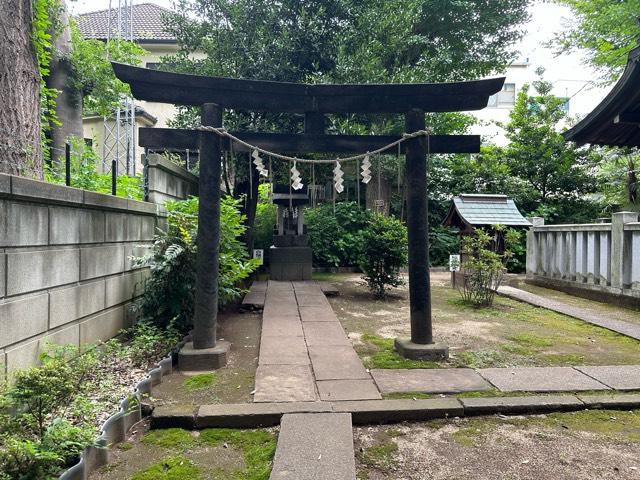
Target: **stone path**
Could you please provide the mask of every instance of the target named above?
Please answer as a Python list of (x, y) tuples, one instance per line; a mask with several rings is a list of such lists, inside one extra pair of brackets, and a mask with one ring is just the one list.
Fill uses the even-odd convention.
[(356, 480), (351, 413), (307, 413), (305, 414), (286, 414), (282, 416), (278, 441), (273, 467), (270, 480)]
[(402, 369), (372, 370), (371, 373), (379, 389), (383, 394), (415, 392), (428, 393), (458, 393), (474, 391), (486, 391), (494, 388), (502, 392), (557, 392), (601, 390), (616, 390), (621, 391), (640, 390), (640, 365), (621, 365), (617, 366), (537, 367), (469, 369), (422, 369), (410, 370)]
[(539, 307), (545, 308), (613, 331), (618, 333), (635, 339), (640, 340), (640, 325), (635, 324), (602, 316), (585, 309), (568, 305), (558, 301), (550, 299), (510, 286), (500, 286), (497, 291), (500, 295), (530, 304)]
[[(262, 332), (254, 398), (254, 402), (309, 402), (316, 401), (381, 399), (381, 395), (352, 346), (322, 290), (330, 291), (330, 286), (311, 281), (299, 282), (283, 282), (269, 281), (265, 286)], [(248, 296), (254, 295), (252, 302), (258, 301), (263, 285), (259, 285), (256, 291), (252, 288)]]

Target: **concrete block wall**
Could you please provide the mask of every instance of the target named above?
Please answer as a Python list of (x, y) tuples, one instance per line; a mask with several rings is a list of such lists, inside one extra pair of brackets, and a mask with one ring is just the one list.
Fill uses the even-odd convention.
[(612, 215), (611, 223), (568, 225), (545, 225), (541, 218), (531, 219), (533, 225), (527, 234), (527, 279), (536, 284), (579, 292), (601, 293), (600, 298), (615, 297), (625, 300), (632, 305), (640, 305), (640, 233), (640, 224), (637, 213), (629, 212), (619, 212)]
[(166, 214), (163, 208), (157, 205), (6, 175), (0, 174), (0, 378), (12, 370), (35, 364), (46, 342), (81, 345), (111, 338), (122, 328), (129, 326), (131, 316), (129, 312), (132, 301), (142, 293), (143, 282), (149, 273), (147, 268), (134, 268), (130, 257), (143, 255), (150, 247), (156, 227), (166, 225)]
[(148, 196), (148, 201), (157, 204), (162, 204), (168, 200), (179, 200), (188, 198), (190, 196), (197, 196), (198, 192), (198, 178), (187, 170), (176, 165), (160, 154), (149, 154), (147, 157), (146, 176)]

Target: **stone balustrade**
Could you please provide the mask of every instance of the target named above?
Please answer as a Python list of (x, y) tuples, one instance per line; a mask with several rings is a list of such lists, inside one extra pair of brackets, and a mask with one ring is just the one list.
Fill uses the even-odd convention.
[(536, 217), (530, 219), (533, 225), (527, 235), (527, 280), (532, 283), (570, 291), (574, 293), (596, 298), (617, 297), (632, 305), (640, 305), (640, 229), (639, 214), (631, 212), (614, 213), (610, 223), (554, 225), (544, 225), (544, 219)]

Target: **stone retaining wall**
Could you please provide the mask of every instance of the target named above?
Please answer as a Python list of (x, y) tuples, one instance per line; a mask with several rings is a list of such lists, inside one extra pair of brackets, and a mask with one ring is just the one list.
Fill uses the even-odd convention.
[(142, 292), (141, 287), (149, 269), (133, 267), (130, 257), (143, 255), (150, 246), (156, 227), (167, 223), (163, 208), (152, 203), (142, 202), (0, 174), (0, 378), (9, 371), (33, 365), (46, 342), (80, 345), (108, 339), (131, 323), (130, 304)]
[(147, 184), (147, 197), (149, 202), (161, 204), (168, 200), (176, 200), (185, 199), (191, 196), (197, 196), (198, 192), (198, 178), (187, 170), (176, 165), (160, 154), (149, 154), (147, 157), (146, 176)]
[(527, 278), (531, 283), (569, 291), (574, 294), (602, 300), (616, 299), (632, 306), (640, 306), (640, 229), (639, 214), (630, 212), (622, 212), (613, 214), (611, 223), (568, 225), (544, 225), (544, 220), (540, 218), (531, 218), (533, 225), (527, 235)]

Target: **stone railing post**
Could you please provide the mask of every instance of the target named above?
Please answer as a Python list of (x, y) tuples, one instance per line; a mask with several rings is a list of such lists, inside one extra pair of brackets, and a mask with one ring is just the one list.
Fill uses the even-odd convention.
[(531, 228), (527, 231), (526, 244), (527, 251), (526, 260), (526, 273), (529, 275), (534, 275), (538, 273), (539, 267), (539, 260), (541, 257), (540, 246), (536, 235), (535, 234), (535, 227), (544, 225), (544, 218), (540, 217), (531, 217), (526, 219), (532, 224)]
[[(625, 257), (624, 224), (632, 222), (637, 222), (640, 214), (633, 212), (620, 212), (612, 214), (611, 227), (611, 287), (622, 289), (624, 285)], [(631, 257), (627, 256), (626, 260), (628, 264), (626, 268), (630, 267)]]

